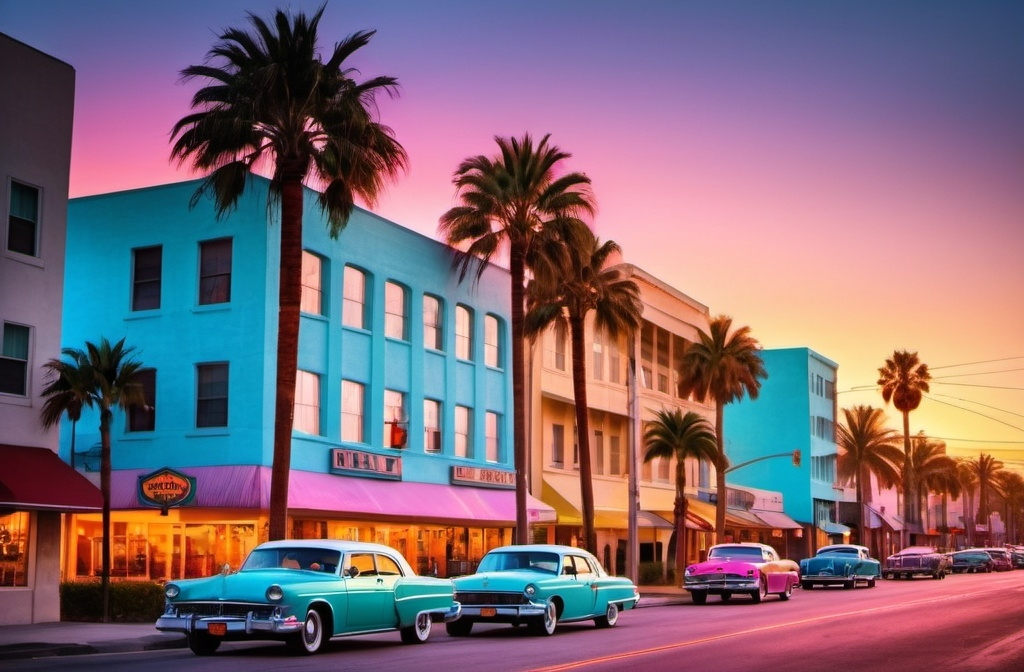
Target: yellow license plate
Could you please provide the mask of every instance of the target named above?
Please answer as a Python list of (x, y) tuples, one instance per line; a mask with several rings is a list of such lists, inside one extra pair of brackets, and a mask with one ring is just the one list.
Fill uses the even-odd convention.
[(222, 622), (208, 623), (208, 631), (210, 635), (217, 636), (225, 636), (227, 632), (227, 624)]
[(496, 608), (488, 608), (484, 607), (486, 608), (481, 608), (480, 615), (482, 617), (492, 617), (496, 616)]

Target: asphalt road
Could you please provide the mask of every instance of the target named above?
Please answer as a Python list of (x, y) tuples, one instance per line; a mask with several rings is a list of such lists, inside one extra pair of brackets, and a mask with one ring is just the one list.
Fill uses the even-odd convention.
[(561, 625), (552, 637), (529, 636), (524, 628), (477, 626), (468, 638), (449, 638), (441, 625), (435, 625), (429, 642), (422, 645), (402, 645), (397, 633), (334, 640), (323, 655), (295, 658), (277, 643), (225, 643), (215, 656), (200, 659), (186, 649), (0, 662), (2, 670), (50, 670), (174, 672), (288, 670), (310, 670), (450, 672), (493, 670), (584, 670), (589, 671), (660, 670), (825, 672), (948, 670), (978, 672), (1024, 669), (1024, 570), (1000, 574), (951, 576), (939, 581), (928, 579), (879, 581), (875, 588), (797, 590), (787, 603), (772, 596), (758, 606), (739, 596), (724, 604), (712, 596), (704, 607), (686, 604), (641, 609), (622, 613), (617, 627), (598, 631), (591, 622)]

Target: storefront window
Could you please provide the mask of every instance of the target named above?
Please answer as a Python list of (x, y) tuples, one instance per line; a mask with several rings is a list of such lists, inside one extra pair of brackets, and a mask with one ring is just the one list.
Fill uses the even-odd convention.
[(26, 512), (14, 512), (0, 516), (0, 587), (27, 586), (27, 553), (29, 538), (30, 515)]

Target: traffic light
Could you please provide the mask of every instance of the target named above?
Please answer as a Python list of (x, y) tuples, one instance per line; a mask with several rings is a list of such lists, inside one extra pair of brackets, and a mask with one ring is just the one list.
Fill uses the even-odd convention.
[(801, 466), (801, 450), (797, 449), (793, 451), (792, 458), (793, 464), (796, 468)]

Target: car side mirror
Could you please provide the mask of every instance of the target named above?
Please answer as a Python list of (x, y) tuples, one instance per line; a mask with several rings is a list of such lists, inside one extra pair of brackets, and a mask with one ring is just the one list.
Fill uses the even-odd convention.
[(221, 575), (226, 576), (232, 573), (231, 565), (227, 563), (226, 563), (222, 566), (221, 571)]
[(358, 576), (360, 572), (358, 568), (352, 565), (345, 573), (348, 577), (354, 578)]

